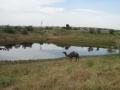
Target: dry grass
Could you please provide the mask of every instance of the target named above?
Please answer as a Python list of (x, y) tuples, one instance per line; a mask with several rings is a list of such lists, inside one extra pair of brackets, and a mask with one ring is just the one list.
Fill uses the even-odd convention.
[[(66, 58), (42, 61), (38, 60), (34, 61), (17, 61), (13, 62), (1, 61), (0, 64), (0, 90), (114, 90), (112, 89), (119, 90), (120, 88), (120, 77), (119, 79), (120, 71), (120, 56), (118, 55), (106, 55), (104, 56), (93, 56), (81, 57), (79, 62), (74, 62), (76, 61), (69, 62)], [(31, 32), (27, 35), (23, 35), (19, 33), (13, 34), (8, 34), (4, 33), (0, 34), (0, 44), (5, 43), (28, 42), (45, 41), (52, 42), (56, 43), (60, 45), (91, 45), (98, 46), (101, 44), (106, 46), (110, 46), (110, 44), (114, 45), (114, 35), (110, 35), (106, 33), (98, 34), (91, 34), (87, 32), (77, 31), (53, 30), (50, 31), (44, 30), (41, 31), (35, 31)]]
[(3, 90), (114, 90), (112, 89), (119, 90), (120, 88), (120, 77), (119, 79), (120, 71), (120, 56), (118, 55), (107, 55), (103, 56), (93, 56), (81, 57), (79, 62), (75, 62), (74, 60), (71, 62), (69, 62), (67, 58), (58, 59), (54, 60), (42, 61), (27, 61), (9, 62), (0, 62), (0, 89)]

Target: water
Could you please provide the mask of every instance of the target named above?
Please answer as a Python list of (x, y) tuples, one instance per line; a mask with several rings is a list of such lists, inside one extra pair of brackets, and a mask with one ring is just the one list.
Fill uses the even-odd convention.
[(49, 59), (58, 58), (65, 57), (65, 56), (62, 52), (66, 51), (68, 54), (73, 51), (74, 51), (78, 52), (80, 56), (91, 55), (98, 55), (111, 54), (115, 54), (119, 52), (118, 50), (112, 49), (103, 48), (93, 47), (89, 47), (73, 46), (61, 47), (54, 44), (49, 44), (45, 43), (39, 44), (41, 43), (24, 43), (22, 44), (11, 44), (4, 46), (0, 46), (0, 61), (3, 60), (12, 60), (10, 61), (19, 60), (24, 60), (39, 59)]

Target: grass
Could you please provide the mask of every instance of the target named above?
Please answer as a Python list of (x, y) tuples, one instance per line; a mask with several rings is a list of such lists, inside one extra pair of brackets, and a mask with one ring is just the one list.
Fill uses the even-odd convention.
[(115, 37), (116, 36), (105, 33), (100, 34), (94, 33), (96, 34), (91, 34), (87, 32), (83, 33), (85, 32), (79, 31), (71, 31), (70, 35), (69, 33), (68, 36), (64, 35), (66, 36), (63, 35), (58, 37), (60, 38), (55, 38), (55, 43), (57, 41), (61, 42), (59, 43), (66, 42), (67, 44), (74, 45), (86, 45), (84, 44), (92, 46), (95, 45), (103, 45), (104, 47), (104, 45), (108, 46), (109, 45), (113, 45), (114, 42), (115, 44), (114, 39), (115, 41)]
[(1, 61), (0, 64), (0, 89), (3, 90), (5, 89), (10, 90), (107, 90), (120, 89), (120, 77), (119, 79), (120, 71), (120, 56), (118, 55), (104, 55), (102, 56), (89, 56), (81, 57), (79, 61), (77, 62), (74, 61), (74, 60), (71, 62), (69, 62), (68, 58), (63, 58), (50, 60), (46, 60), (40, 61), (42, 60), (15, 61), (11, 62), (7, 61)]
[[(115, 90), (120, 89), (120, 77), (119, 79), (120, 71), (120, 56), (118, 55), (104, 55), (102, 56), (92, 56), (80, 57), (80, 58), (79, 62), (75, 62), (74, 59), (71, 63), (67, 58), (62, 58), (50, 60), (31, 60), (23, 61), (25, 60), (19, 61), (12, 61), (14, 62), (8, 61), (0, 61), (0, 90)], [(33, 31), (28, 34), (29, 35), (24, 35), (18, 32), (15, 33), (17, 34), (8, 34), (1, 31), (0, 32), (0, 44), (18, 43), (27, 42), (41, 42), (39, 41), (46, 42), (55, 43), (58, 45), (65, 46), (78, 45), (85, 46), (106, 47), (110, 47), (115, 45), (115, 36), (110, 34), (106, 32), (103, 32), (100, 34), (97, 33), (91, 34), (89, 32), (81, 30), (76, 31), (72, 30), (33, 30)]]
[(16, 34), (12, 34), (4, 33), (5, 32), (1, 33), (0, 34), (0, 44), (7, 44), (14, 43), (31, 42), (40, 42), (40, 41), (53, 43), (63, 46), (77, 45), (86, 46), (86, 45), (88, 46), (105, 47), (114, 46), (115, 44), (115, 36), (113, 35), (111, 35), (107, 32), (103, 32), (100, 34), (96, 33), (92, 34), (86, 31), (78, 30), (77, 31), (73, 30), (33, 30), (33, 31), (28, 33), (28, 35), (24, 35), (19, 32), (16, 32)]

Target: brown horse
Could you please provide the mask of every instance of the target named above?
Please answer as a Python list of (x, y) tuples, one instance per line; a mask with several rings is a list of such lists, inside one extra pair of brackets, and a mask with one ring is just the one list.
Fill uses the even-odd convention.
[(67, 52), (62, 52), (68, 57), (70, 57), (70, 59), (68, 60), (72, 61), (72, 58), (75, 57), (77, 62), (78, 59), (79, 61), (79, 54), (76, 52), (74, 51), (69, 54), (65, 53)]

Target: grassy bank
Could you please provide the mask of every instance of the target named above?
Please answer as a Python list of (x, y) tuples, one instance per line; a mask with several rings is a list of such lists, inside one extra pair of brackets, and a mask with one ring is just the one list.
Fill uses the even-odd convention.
[(64, 33), (61, 29), (61, 31), (58, 31), (54, 32), (59, 34), (55, 35), (58, 37), (56, 39), (55, 37), (52, 41), (56, 43), (58, 43), (62, 45), (73, 45), (88, 46), (92, 46), (101, 47), (105, 47), (114, 46), (115, 44), (115, 35), (111, 35), (108, 33), (104, 32), (100, 34), (96, 33), (94, 33), (92, 34), (87, 31), (78, 31), (80, 30), (76, 31), (72, 31), (74, 30), (68, 31), (64, 31)]
[(74, 30), (34, 30), (30, 32), (26, 35), (19, 33), (21, 32), (17, 32), (14, 34), (10, 34), (2, 32), (0, 34), (0, 44), (7, 44), (14, 43), (31, 42), (38, 42), (43, 41), (41, 42), (55, 43), (62, 46), (62, 45), (65, 46), (77, 45), (86, 46), (90, 46), (103, 47), (107, 47), (114, 46), (115, 44), (115, 35), (109, 34), (109, 33), (104, 31), (99, 34), (100, 33), (89, 33), (88, 31), (82, 30), (76, 30), (78, 31)]
[(0, 90), (119, 90), (120, 88), (120, 77), (119, 79), (120, 71), (120, 56), (118, 55), (106, 55), (102, 56), (92, 56), (80, 57), (80, 60), (77, 62), (76, 63), (74, 59), (72, 62), (68, 62), (68, 58), (64, 58), (51, 60), (42, 61), (38, 60), (34, 61), (21, 61), (7, 62), (1, 61), (0, 64)]

